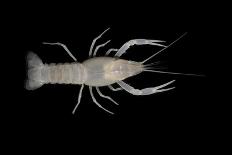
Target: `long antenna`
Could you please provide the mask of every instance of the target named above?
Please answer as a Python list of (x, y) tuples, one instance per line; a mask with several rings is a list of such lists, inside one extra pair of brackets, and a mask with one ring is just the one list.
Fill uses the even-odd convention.
[(169, 72), (162, 71), (152, 70), (148, 70), (150, 69), (146, 70), (146, 69), (143, 71), (152, 72), (158, 73), (171, 74), (181, 75), (194, 76), (199, 76), (204, 77), (204, 75), (198, 74), (187, 74), (183, 73)]
[(163, 51), (172, 45), (179, 40), (188, 33), (186, 32), (178, 38), (170, 44), (164, 48), (159, 51), (148, 58), (141, 62), (143, 64), (147, 61), (149, 60)]

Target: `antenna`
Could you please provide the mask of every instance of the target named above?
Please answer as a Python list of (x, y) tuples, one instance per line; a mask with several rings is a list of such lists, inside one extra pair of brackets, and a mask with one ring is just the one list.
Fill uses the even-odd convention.
[(147, 61), (149, 60), (163, 51), (174, 44), (175, 43), (187, 34), (187, 32), (186, 32), (178, 38), (167, 46), (159, 51), (148, 58), (141, 62), (143, 64)]

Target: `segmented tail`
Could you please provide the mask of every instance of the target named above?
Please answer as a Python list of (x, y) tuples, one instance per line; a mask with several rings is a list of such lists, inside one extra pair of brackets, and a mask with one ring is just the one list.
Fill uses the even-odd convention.
[(28, 90), (34, 90), (42, 86), (43, 84), (43, 82), (41, 82), (41, 70), (43, 67), (44, 66), (42, 61), (35, 53), (31, 52), (30, 51), (26, 57), (27, 67), (27, 78), (25, 82), (25, 88)]

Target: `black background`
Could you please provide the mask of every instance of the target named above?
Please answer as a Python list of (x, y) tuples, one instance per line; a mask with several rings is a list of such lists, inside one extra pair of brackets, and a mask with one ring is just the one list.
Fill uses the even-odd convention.
[[(28, 141), (58, 141), (63, 137), (65, 141), (74, 140), (74, 145), (95, 143), (101, 140), (108, 141), (113, 140), (121, 142), (138, 143), (151, 141), (150, 145), (165, 147), (167, 143), (191, 149), (196, 148), (202, 148), (209, 139), (210, 131), (208, 127), (212, 120), (207, 83), (207, 67), (208, 63), (207, 38), (208, 28), (206, 24), (210, 17), (207, 13), (191, 4), (179, 4), (165, 6), (148, 4), (144, 5), (137, 3), (124, 5), (123, 3), (93, 4), (68, 5), (59, 3), (58, 5), (42, 3), (38, 4), (28, 4), (16, 11), (7, 18), (6, 26), (8, 34), (9, 49), (7, 53), (10, 58), (11, 63), (7, 65), (11, 83), (7, 85), (7, 91), (10, 95), (5, 103), (8, 107), (4, 112), (7, 124), (11, 129), (11, 135), (17, 139), (16, 143), (24, 138)], [(92, 40), (109, 27), (112, 28), (96, 43), (100, 44), (110, 39), (112, 42), (98, 52), (100, 57), (110, 48), (120, 48), (127, 40), (139, 38), (165, 40), (167, 45), (186, 32), (188, 32), (186, 36), (154, 58), (149, 62), (162, 61), (167, 71), (185, 73), (202, 74), (206, 77), (201, 77), (148, 73), (143, 73), (124, 81), (136, 88), (142, 88), (160, 85), (171, 80), (177, 80), (172, 85), (175, 89), (167, 92), (155, 94), (148, 96), (134, 96), (124, 91), (113, 92), (106, 87), (101, 89), (105, 95), (109, 95), (118, 102), (119, 106), (114, 105), (110, 101), (100, 98), (95, 91), (95, 97), (103, 106), (116, 114), (111, 115), (97, 107), (92, 101), (87, 87), (84, 88), (81, 103), (77, 110), (75, 116), (71, 113), (77, 101), (80, 85), (45, 85), (34, 91), (24, 90), (24, 81), (26, 77), (26, 64), (25, 59), (27, 52), (32, 51), (38, 54), (44, 63), (64, 63), (73, 61), (61, 47), (43, 45), (42, 42), (60, 42), (66, 44), (78, 61), (82, 62), (88, 58), (88, 53)], [(149, 46), (134, 46), (122, 57), (129, 60), (140, 61), (148, 57), (161, 48)]]

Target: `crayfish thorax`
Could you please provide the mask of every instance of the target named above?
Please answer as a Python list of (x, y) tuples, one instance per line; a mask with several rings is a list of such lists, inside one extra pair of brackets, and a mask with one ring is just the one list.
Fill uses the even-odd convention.
[(117, 82), (121, 80), (123, 80), (131, 76), (133, 76), (143, 71), (143, 66), (141, 63), (120, 59), (109, 57), (94, 57), (83, 62), (83, 66), (85, 69), (85, 84), (91, 86), (106, 86)]
[(113, 80), (114, 81), (118, 81), (123, 80), (129, 77), (133, 76), (142, 72), (143, 70), (143, 66), (142, 64), (138, 62), (130, 61), (122, 59), (116, 59), (116, 60), (105, 66), (104, 71), (105, 69), (105, 79)]

